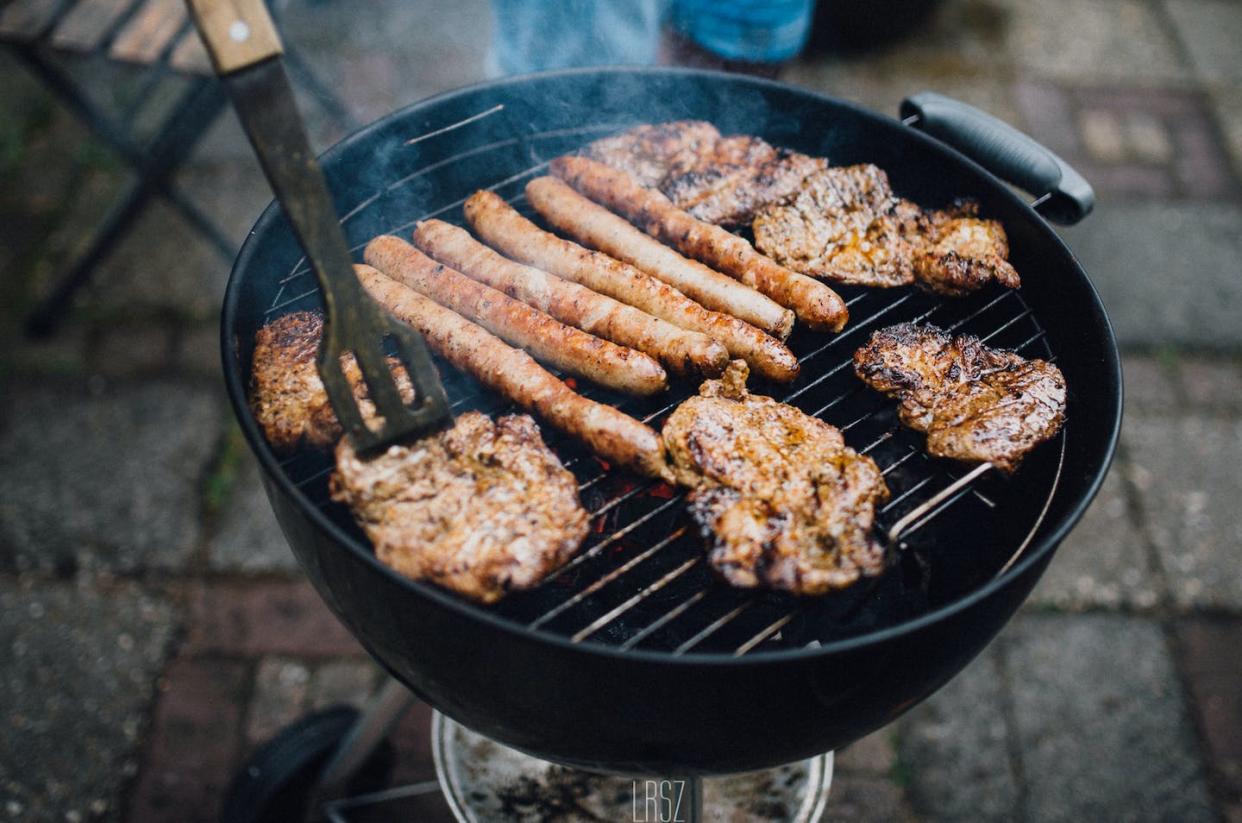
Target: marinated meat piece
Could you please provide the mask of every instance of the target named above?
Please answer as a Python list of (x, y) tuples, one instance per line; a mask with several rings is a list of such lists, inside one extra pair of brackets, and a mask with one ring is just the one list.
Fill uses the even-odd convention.
[[(303, 442), (317, 448), (328, 448), (340, 438), (343, 431), (331, 405), (317, 369), (316, 358), (323, 331), (323, 317), (320, 313), (303, 311), (285, 315), (263, 326), (256, 334), (252, 365), (250, 406), (269, 443), (279, 452), (290, 452)], [(377, 416), (368, 389), (353, 354), (342, 355), (342, 368), (358, 402), (363, 419), (370, 422)], [(414, 387), (397, 359), (390, 357), (388, 362), (404, 402), (413, 403)]]
[(783, 149), (777, 149), (756, 137), (738, 136), (722, 139), (711, 154), (702, 155), (697, 165), (681, 174), (669, 175), (660, 185), (661, 190), (680, 208), (703, 221), (720, 225), (739, 226), (749, 224), (760, 210), (786, 201), (797, 194), (805, 178), (828, 164), (826, 160)]
[(709, 561), (733, 586), (765, 587), (813, 596), (851, 585), (862, 576), (880, 573), (884, 562), (883, 547), (872, 534), (876, 504), (888, 498), (888, 490), (874, 461), (845, 446), (841, 432), (827, 423), (768, 397), (749, 394), (746, 388), (747, 368), (743, 361), (732, 362), (721, 379), (705, 381), (699, 395), (683, 402), (666, 421), (662, 436), (679, 482), (691, 488), (688, 507), (710, 544)]
[(884, 172), (871, 164), (844, 167), (830, 167), (806, 177), (798, 194), (789, 204), (765, 209), (754, 220), (755, 245), (760, 251), (793, 270), (847, 284), (887, 287), (914, 284), (948, 296), (963, 296), (994, 280), (1012, 289), (1020, 285), (1017, 273), (1008, 262), (1007, 235), (997, 221), (978, 219), (976, 205), (964, 202), (946, 210), (925, 210), (894, 195)]
[(645, 187), (657, 187), (669, 174), (679, 174), (698, 165), (700, 156), (710, 150), (722, 136), (712, 124), (702, 121), (685, 120), (636, 127), (620, 134), (594, 141), (584, 151), (587, 156), (611, 166), (628, 172)]
[(543, 442), (535, 422), (527, 415), (502, 416), (494, 423), (482, 413), (469, 412), (458, 417), (452, 429), (407, 445), (396, 445), (369, 459), (358, 456), (347, 436), (336, 447), (336, 469), (329, 482), (333, 499), (347, 505), (375, 548), (378, 559), (405, 576), (434, 583), (484, 603), (495, 602), (508, 591), (532, 588), (571, 557), (587, 533), (589, 516), (579, 502), (576, 481)]
[(914, 268), (917, 279), (932, 291), (952, 296), (963, 296), (994, 280), (1009, 288), (1017, 288), (1020, 284), (1019, 276), (1008, 260), (1007, 236), (998, 221), (977, 219), (977, 205), (967, 202), (949, 210), (928, 212), (920, 242), (915, 243)]
[(890, 287), (911, 284), (915, 279), (909, 238), (917, 232), (922, 219), (916, 206), (898, 201), (892, 192), (885, 172), (872, 164), (825, 168), (806, 177), (797, 196), (788, 204), (769, 208), (757, 215), (753, 223), (756, 248), (779, 263), (798, 272), (847, 284)]
[(989, 462), (1006, 472), (1013, 472), (1031, 449), (1056, 435), (1064, 421), (1066, 388), (1063, 376), (1055, 365), (1039, 359), (1028, 360), (1015, 353), (989, 348), (977, 338), (967, 335), (952, 336), (934, 327), (905, 323), (879, 330), (854, 355), (855, 373), (868, 385), (899, 400), (898, 417), (906, 426), (927, 434), (927, 449), (934, 455), (972, 462)]
[(724, 137), (710, 124), (702, 121), (679, 121), (643, 126), (589, 144), (584, 155), (630, 174), (641, 186), (660, 189), (677, 206), (701, 220), (722, 225), (747, 225), (758, 210), (793, 197), (805, 177), (826, 165), (825, 160), (774, 147), (760, 138), (743, 135)]

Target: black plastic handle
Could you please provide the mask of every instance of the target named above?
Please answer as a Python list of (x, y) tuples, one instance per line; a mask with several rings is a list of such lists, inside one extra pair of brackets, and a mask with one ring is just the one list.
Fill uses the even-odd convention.
[(1034, 207), (1047, 219), (1063, 225), (1074, 225), (1088, 215), (1094, 206), (1095, 196), (1091, 185), (1064, 160), (1032, 138), (1004, 122), (972, 106), (934, 92), (923, 92), (904, 99), (899, 110), (903, 121), (957, 149), (997, 176), (1035, 195)]

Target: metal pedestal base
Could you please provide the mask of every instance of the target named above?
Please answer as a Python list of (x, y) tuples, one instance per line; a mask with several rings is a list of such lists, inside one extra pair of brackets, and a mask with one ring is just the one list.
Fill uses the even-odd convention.
[(453, 813), (461, 823), (500, 821), (618, 820), (654, 823), (733, 820), (814, 822), (821, 818), (831, 785), (833, 758), (831, 753), (797, 763), (757, 772), (698, 780), (665, 777), (635, 778), (586, 772), (543, 761), (490, 740), (436, 713), (432, 726), (433, 750), (440, 784)]

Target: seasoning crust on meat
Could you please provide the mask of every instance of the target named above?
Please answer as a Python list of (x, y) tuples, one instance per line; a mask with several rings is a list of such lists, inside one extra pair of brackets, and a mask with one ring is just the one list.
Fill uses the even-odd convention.
[(883, 547), (872, 534), (876, 504), (888, 498), (888, 490), (874, 461), (846, 447), (840, 430), (789, 405), (746, 391), (746, 363), (734, 360), (721, 379), (705, 381), (698, 396), (684, 401), (666, 422), (662, 435), (679, 483), (689, 487), (689, 510), (710, 543), (709, 563), (735, 587), (765, 587), (814, 596), (851, 585), (861, 577), (880, 573), (884, 564)]
[(381, 454), (366, 459), (356, 453), (348, 437), (342, 439), (336, 449), (337, 465), (330, 482), (332, 499), (347, 505), (372, 543), (380, 560), (406, 577), (431, 582), (483, 603), (495, 602), (508, 591), (532, 588), (569, 559), (587, 534), (589, 516), (579, 502), (576, 480), (543, 442), (534, 420), (526, 415), (503, 416), (494, 423), (485, 414), (469, 412), (458, 417), (452, 429), (406, 445), (393, 445)]
[[(328, 448), (341, 437), (342, 428), (332, 408), (317, 368), (316, 359), (325, 321), (319, 312), (302, 311), (285, 315), (265, 325), (256, 333), (251, 376), (250, 406), (268, 442), (279, 452), (290, 452), (303, 443), (316, 448)], [(369, 423), (377, 420), (376, 410), (356, 360), (352, 354), (346, 352), (341, 359), (343, 372), (353, 392), (363, 419)], [(414, 397), (413, 384), (397, 359), (389, 356), (388, 361), (403, 401), (412, 404)]]
[(894, 195), (885, 172), (872, 164), (825, 168), (806, 177), (798, 194), (787, 204), (773, 205), (757, 215), (752, 225), (758, 250), (798, 272), (847, 284), (887, 287), (914, 284), (947, 296), (962, 296), (995, 281), (1011, 289), (1020, 286), (1019, 276), (1008, 261), (1007, 236), (998, 221), (977, 218), (977, 206), (966, 201), (944, 210), (925, 210)]
[(971, 462), (989, 462), (1006, 472), (1013, 472), (1031, 449), (1055, 436), (1064, 422), (1066, 387), (1063, 375), (1055, 365), (1039, 359), (1027, 360), (1016, 353), (990, 348), (971, 335), (953, 336), (935, 327), (904, 323), (876, 331), (866, 345), (854, 352), (854, 365), (857, 376), (873, 388), (899, 400), (898, 417), (906, 426), (927, 434), (927, 449), (933, 455)]
[(636, 127), (620, 134), (595, 141), (585, 148), (584, 155), (630, 174), (641, 186), (660, 189), (677, 207), (706, 222), (732, 226), (748, 225), (758, 211), (771, 204), (783, 202), (795, 194), (805, 176), (826, 165), (826, 160), (775, 147), (760, 138), (744, 135), (724, 137), (709, 122), (688, 120)]

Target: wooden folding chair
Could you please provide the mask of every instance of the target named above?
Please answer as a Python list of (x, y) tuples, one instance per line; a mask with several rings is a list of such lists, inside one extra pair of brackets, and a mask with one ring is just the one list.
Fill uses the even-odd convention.
[[(129, 230), (154, 195), (165, 199), (230, 263), (236, 248), (215, 223), (176, 187), (171, 178), (225, 107), (225, 92), (212, 74), (208, 56), (188, 17), (183, 0), (9, 0), (0, 7), (0, 44), (15, 53), (28, 68), (134, 170), (135, 179), (97, 228), (90, 246), (27, 318), (27, 333), (40, 336), (52, 332), (64, 315), (75, 292), (87, 282), (95, 268)], [(63, 65), (62, 54), (93, 55), (145, 68), (133, 96), (120, 112), (110, 112), (90, 97)], [(347, 130), (356, 126), (350, 114), (287, 44), (285, 59), (294, 79), (311, 93), (330, 117)], [(131, 126), (140, 110), (174, 73), (187, 78), (185, 89), (147, 138), (140, 137)], [(286, 0), (269, 0), (277, 23)]]

